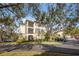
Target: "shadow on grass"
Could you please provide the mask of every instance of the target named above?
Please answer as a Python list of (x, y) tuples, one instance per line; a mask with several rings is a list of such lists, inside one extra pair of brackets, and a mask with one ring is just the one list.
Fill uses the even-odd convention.
[(33, 46), (33, 44), (18, 44), (14, 45), (0, 45), (0, 54), (6, 52), (8, 52), (19, 49), (22, 50), (31, 50)]
[(79, 54), (79, 49), (73, 49), (61, 47), (50, 45), (41, 45), (44, 47), (41, 49), (46, 51), (40, 54), (34, 55), (35, 56), (78, 56)]
[[(0, 47), (0, 49), (4, 49), (1, 51), (4, 51), (0, 53), (0, 54), (6, 51), (7, 52), (13, 51), (13, 50), (17, 51), (17, 49), (20, 49), (20, 51), (24, 51), (28, 50), (26, 51), (30, 50), (28, 51), (32, 50), (33, 47), (35, 50), (36, 51), (38, 47), (38, 51), (40, 49), (41, 50), (45, 50), (45, 52), (40, 53), (42, 54), (37, 54), (33, 56), (74, 56), (72, 55), (76, 56), (74, 55), (79, 55), (79, 50), (77, 49), (72, 49), (60, 47), (58, 47), (51, 45), (41, 45), (37, 46), (39, 45), (27, 44), (19, 44), (17, 45), (7, 45)], [(36, 46), (36, 47), (35, 48), (35, 46)], [(42, 47), (41, 48), (41, 46), (42, 46)]]

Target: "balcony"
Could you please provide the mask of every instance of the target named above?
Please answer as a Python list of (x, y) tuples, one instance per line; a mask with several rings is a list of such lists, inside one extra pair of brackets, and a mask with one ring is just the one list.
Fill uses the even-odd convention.
[(29, 21), (28, 23), (28, 27), (33, 27), (34, 23)]
[(28, 34), (33, 34), (33, 29), (32, 28), (28, 28)]

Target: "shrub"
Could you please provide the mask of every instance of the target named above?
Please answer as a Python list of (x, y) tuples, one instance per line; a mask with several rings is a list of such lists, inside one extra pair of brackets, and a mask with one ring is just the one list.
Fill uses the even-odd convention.
[(52, 34), (52, 39), (54, 42), (56, 38), (59, 38), (59, 35), (57, 34)]
[(15, 42), (20, 43), (22, 43), (27, 41), (23, 39), (19, 39)]
[(45, 35), (45, 39), (43, 40), (48, 41), (50, 38), (50, 34), (47, 32)]

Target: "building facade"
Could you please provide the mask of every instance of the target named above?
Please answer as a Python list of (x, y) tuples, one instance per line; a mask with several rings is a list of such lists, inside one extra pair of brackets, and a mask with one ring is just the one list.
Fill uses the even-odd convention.
[(27, 40), (30, 40), (43, 39), (45, 38), (44, 34), (47, 32), (46, 27), (40, 24), (40, 25), (36, 22), (28, 20), (26, 20), (25, 24), (21, 25), (20, 26), (20, 33), (23, 35), (21, 36)]

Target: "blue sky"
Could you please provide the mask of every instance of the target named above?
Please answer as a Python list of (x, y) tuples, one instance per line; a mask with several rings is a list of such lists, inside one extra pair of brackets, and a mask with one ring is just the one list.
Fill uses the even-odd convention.
[[(67, 10), (72, 10), (66, 14), (66, 17), (71, 17), (69, 16), (71, 12), (73, 14), (71, 15), (76, 15), (75, 12), (76, 4), (73, 5), (72, 3), (68, 4), (70, 3), (66, 4), (66, 6), (64, 10), (64, 11)], [(36, 20), (31, 16), (30, 15), (26, 16), (24, 19), (23, 17), (23, 21), (28, 20), (34, 20), (32, 21)], [(47, 4), (42, 4), (41, 2), (41, 10), (43, 11), (47, 11)], [(55, 3), (54, 6), (56, 6)], [(71, 6), (72, 4), (73, 6), (74, 7)], [(72, 16), (71, 16), (72, 18), (74, 17)]]

